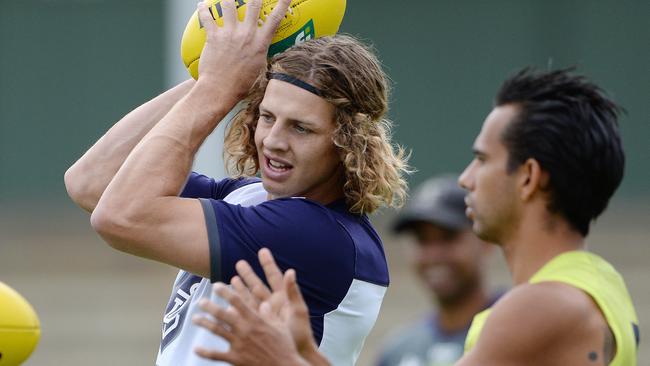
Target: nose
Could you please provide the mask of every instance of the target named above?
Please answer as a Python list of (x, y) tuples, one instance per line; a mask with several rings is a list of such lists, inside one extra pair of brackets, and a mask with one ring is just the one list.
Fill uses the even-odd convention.
[(468, 165), (458, 179), (458, 183), (460, 187), (466, 190), (471, 190), (473, 186), (472, 183), (473, 182), (472, 177), (472, 171), (476, 161), (474, 158)]
[(285, 129), (280, 121), (276, 121), (271, 127), (267, 129), (266, 134), (262, 139), (264, 147), (270, 150), (280, 151), (284, 151), (288, 149), (288, 142), (286, 136)]

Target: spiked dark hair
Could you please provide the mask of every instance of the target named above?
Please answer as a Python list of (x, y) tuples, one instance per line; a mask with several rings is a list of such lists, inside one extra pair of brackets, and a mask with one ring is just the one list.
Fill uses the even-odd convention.
[(625, 160), (617, 120), (622, 109), (608, 98), (599, 87), (582, 76), (572, 74), (573, 68), (547, 72), (540, 72), (527, 67), (506, 80), (497, 94), (496, 105), (515, 105), (519, 111), (517, 117), (504, 129), (501, 139), (509, 152), (508, 171), (512, 172), (529, 158), (537, 160), (542, 168), (549, 173), (550, 180), (548, 188), (550, 195), (548, 206), (549, 211), (560, 214), (577, 230), (584, 236), (588, 235), (590, 223), (604, 211), (610, 199), (622, 180)]

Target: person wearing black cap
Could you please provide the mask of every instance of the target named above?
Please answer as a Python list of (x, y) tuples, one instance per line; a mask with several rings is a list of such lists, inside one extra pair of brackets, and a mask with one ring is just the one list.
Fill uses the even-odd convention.
[(484, 279), (485, 262), (491, 247), (472, 232), (471, 222), (465, 214), (464, 191), (457, 185), (457, 176), (445, 175), (429, 179), (416, 189), (409, 203), (397, 218), (393, 226), (395, 232), (412, 236), (412, 243), (409, 247), (409, 257), (416, 274), (426, 287), (437, 306), (437, 312), (430, 314), (424, 319), (392, 336), (382, 348), (377, 364), (382, 366), (397, 365), (451, 365), (462, 356), (465, 338), (473, 316), (493, 303), (497, 297), (488, 295)]

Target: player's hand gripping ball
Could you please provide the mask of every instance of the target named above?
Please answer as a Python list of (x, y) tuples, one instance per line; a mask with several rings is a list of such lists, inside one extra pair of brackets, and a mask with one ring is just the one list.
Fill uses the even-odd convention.
[(0, 281), (0, 366), (13, 366), (18, 365), (28, 358), (35, 348), (38, 342), (40, 335), (40, 326), (38, 318), (32, 306), (18, 293)]
[[(278, 27), (269, 50), (269, 57), (283, 51), (296, 44), (318, 37), (336, 34), (342, 21), (345, 12), (346, 0), (293, 0), (285, 17)], [(181, 47), (181, 53), (182, 59), (190, 74), (194, 79), (198, 79), (198, 71), (199, 59), (206, 40), (206, 32), (200, 23), (196, 10), (188, 22), (182, 38)], [(210, 0), (210, 11), (218, 26), (223, 25), (221, 0)], [(271, 13), (278, 0), (264, 0), (259, 18), (264, 21)], [(234, 0), (237, 8), (239, 20), (243, 20), (249, 0)]]

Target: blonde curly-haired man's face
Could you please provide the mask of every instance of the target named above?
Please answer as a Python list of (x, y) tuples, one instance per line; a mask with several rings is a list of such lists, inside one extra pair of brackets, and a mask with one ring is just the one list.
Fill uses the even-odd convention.
[(286, 82), (277, 80), (270, 80), (260, 107), (260, 115), (255, 133), (255, 140), (263, 183), (271, 198), (290, 197), (304, 197), (325, 204), (343, 197), (344, 170), (337, 150), (333, 143), (332, 137), (336, 128), (335, 107), (324, 99), (310, 92)]

